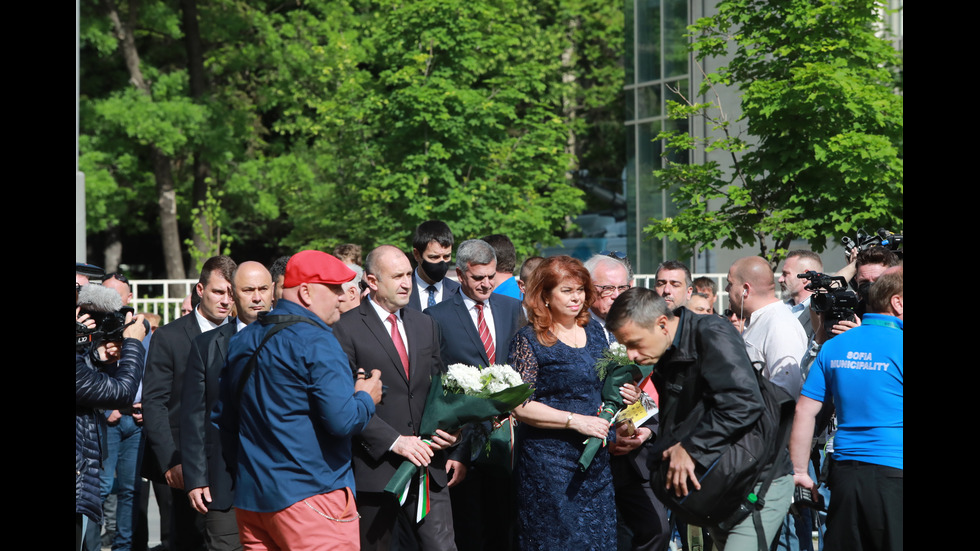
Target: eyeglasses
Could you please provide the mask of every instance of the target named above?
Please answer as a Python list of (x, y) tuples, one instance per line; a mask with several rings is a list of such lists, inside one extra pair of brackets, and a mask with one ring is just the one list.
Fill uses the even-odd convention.
[(630, 289), (630, 285), (614, 286), (608, 285), (602, 286), (598, 285), (594, 285), (596, 289), (602, 297), (607, 297), (612, 296), (613, 293), (617, 291), (620, 293), (622, 293)]

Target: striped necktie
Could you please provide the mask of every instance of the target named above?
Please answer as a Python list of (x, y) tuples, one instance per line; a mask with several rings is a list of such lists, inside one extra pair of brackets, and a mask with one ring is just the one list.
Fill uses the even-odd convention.
[(484, 305), (478, 302), (475, 306), (477, 310), (477, 323), (481, 341), (487, 354), (488, 360), (491, 365), (495, 363), (495, 348), (492, 336), (486, 323), (483, 312)]

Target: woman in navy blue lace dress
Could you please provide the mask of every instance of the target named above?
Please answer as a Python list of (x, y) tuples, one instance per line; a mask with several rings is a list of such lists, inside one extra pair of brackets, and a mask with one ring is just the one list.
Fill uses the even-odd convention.
[(607, 550), (616, 548), (616, 511), (608, 453), (599, 452), (586, 472), (582, 472), (577, 463), (588, 436), (604, 437), (609, 434), (609, 423), (596, 415), (601, 402), (601, 384), (594, 366), (607, 344), (600, 326), (590, 318), (589, 309), (596, 293), (588, 273), (578, 260), (563, 256), (547, 258), (533, 273), (525, 298), (529, 324), (517, 333), (511, 345), (509, 362), (535, 390), (528, 402), (513, 411), (518, 420), (518, 453), (515, 468), (520, 548), (526, 550)]

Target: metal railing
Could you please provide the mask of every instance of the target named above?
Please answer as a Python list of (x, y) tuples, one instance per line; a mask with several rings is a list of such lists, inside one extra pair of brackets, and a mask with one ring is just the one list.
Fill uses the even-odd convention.
[[(181, 302), (192, 291), (198, 280), (188, 279), (173, 280), (165, 279), (130, 280), (134, 299), (132, 305), (137, 312), (152, 312), (162, 316), (161, 326), (180, 316)], [(708, 273), (706, 274), (692, 274), (695, 278), (703, 276), (709, 277), (716, 282), (718, 290), (715, 308), (716, 313), (722, 311), (728, 306), (727, 295), (724, 290), (727, 283), (727, 273)], [(635, 286), (650, 288), (655, 286), (655, 274), (634, 274)], [(170, 292), (172, 284), (182, 286), (183, 290), (179, 296), (172, 296)]]
[[(180, 316), (181, 306), (184, 299), (193, 289), (197, 282), (197, 279), (181, 279), (177, 280), (163, 279), (148, 279), (144, 280), (130, 280), (131, 287), (134, 298), (131, 305), (137, 312), (151, 312), (162, 316), (161, 326), (166, 324)], [(174, 296), (170, 293), (172, 286), (180, 286), (183, 290), (179, 296)]]
[[(727, 272), (725, 273), (698, 273), (692, 274), (692, 278), (705, 277), (711, 278), (717, 285), (717, 293), (716, 300), (714, 307), (714, 312), (721, 312), (728, 308), (728, 294), (725, 290), (727, 283)], [(656, 274), (634, 274), (634, 285), (638, 287), (650, 288), (651, 289), (655, 287)]]

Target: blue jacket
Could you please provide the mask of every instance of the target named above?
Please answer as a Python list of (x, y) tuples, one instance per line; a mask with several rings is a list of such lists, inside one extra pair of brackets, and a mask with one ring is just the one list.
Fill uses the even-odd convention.
[(106, 420), (104, 415), (95, 409), (109, 410), (132, 406), (143, 373), (144, 361), (144, 350), (141, 342), (135, 339), (125, 339), (113, 376), (96, 367), (87, 354), (76, 354), (76, 513), (82, 513), (98, 524), (102, 522), (102, 509), (100, 491), (100, 473), (105, 451), (101, 445), (106, 439)]
[(312, 496), (355, 485), (351, 464), (351, 437), (361, 432), (375, 412), (374, 402), (366, 392), (356, 392), (347, 357), (330, 328), (306, 308), (282, 298), (269, 316), (292, 315), (310, 319), (314, 323), (296, 323), (275, 334), (258, 354), (255, 370), (249, 376), (238, 404), (235, 394), (246, 365), (272, 327), (255, 321), (237, 334), (229, 341), (228, 360), (220, 380), (219, 401), (212, 415), (223, 432), (238, 433), (238, 446), (223, 440), (224, 451), (237, 447), (237, 459), (229, 465), (237, 465), (235, 507), (256, 512), (275, 512)]

